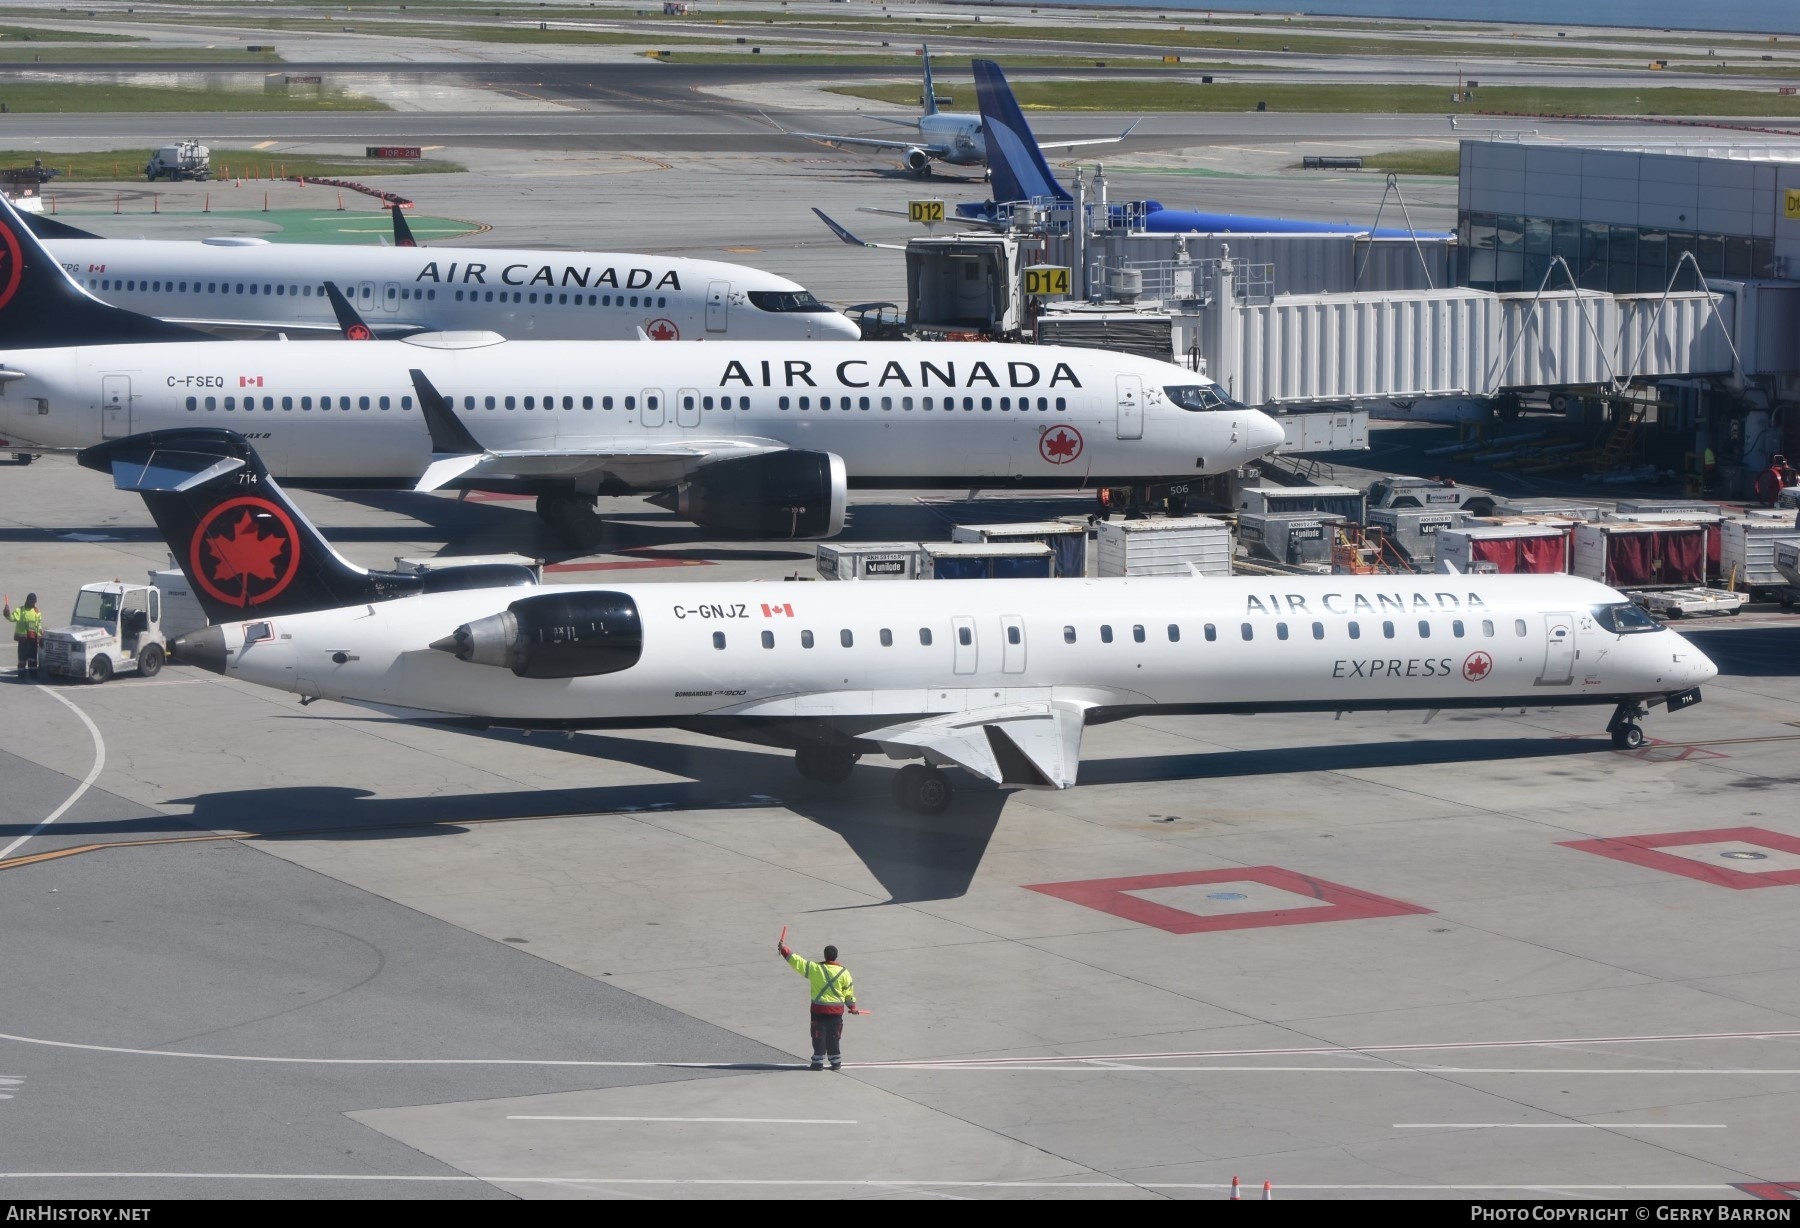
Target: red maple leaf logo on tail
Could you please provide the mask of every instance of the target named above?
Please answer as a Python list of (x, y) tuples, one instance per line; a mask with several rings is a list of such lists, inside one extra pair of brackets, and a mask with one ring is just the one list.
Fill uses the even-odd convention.
[(280, 535), (263, 536), (258, 532), (254, 516), (246, 509), (231, 527), (230, 536), (211, 535), (205, 541), (213, 561), (212, 578), (219, 583), (240, 582), (247, 592), (250, 579), (273, 582), (276, 578), (275, 560), (288, 545), (287, 539)]

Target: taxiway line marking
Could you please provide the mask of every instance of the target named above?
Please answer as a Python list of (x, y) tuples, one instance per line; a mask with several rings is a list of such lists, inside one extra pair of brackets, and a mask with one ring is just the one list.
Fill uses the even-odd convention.
[(531, 1115), (527, 1113), (508, 1113), (507, 1122), (703, 1122), (721, 1125), (856, 1125), (856, 1121), (828, 1116), (577, 1116)]
[(1728, 1125), (1712, 1123), (1665, 1124), (1659, 1123), (1407, 1123), (1392, 1125), (1393, 1129), (1443, 1129), (1447, 1130), (1502, 1129), (1557, 1129), (1646, 1130), (1726, 1129)]
[(59, 820), (91, 787), (104, 769), (106, 756), (104, 740), (98, 728), (83, 710), (55, 690), (37, 683), (36, 688), (65, 706), (78, 717), (89, 733), (93, 743), (95, 754), (92, 767), (74, 791), (47, 818), (0, 850), (0, 862), (31, 838)]
[[(1229, 1182), (1194, 1183), (1106, 1180), (1022, 1180), (1000, 1181), (903, 1179), (666, 1178), (477, 1175), (272, 1173), (164, 1172), (0, 1172), (0, 1179), (186, 1179), (260, 1181), (431, 1182), (514, 1184), (578, 1184), (583, 1185), (872, 1188), (1131, 1189), (1230, 1190)], [(1532, 1193), (1566, 1191), (1743, 1193), (1738, 1186), (1720, 1183), (1690, 1184), (1440, 1184), (1434, 1183), (1370, 1184), (1286, 1184), (1277, 1188), (1289, 1191), (1478, 1191)]]

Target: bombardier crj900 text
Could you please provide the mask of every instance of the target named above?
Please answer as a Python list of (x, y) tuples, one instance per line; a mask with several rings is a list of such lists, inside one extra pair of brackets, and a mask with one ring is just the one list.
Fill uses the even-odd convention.
[(859, 327), (790, 280), (742, 265), (678, 257), (596, 252), (400, 246), (370, 247), (317, 244), (274, 244), (253, 237), (179, 241), (101, 238), (42, 217), (32, 222), (51, 254), (78, 283), (103, 301), (147, 315), (219, 331), (335, 335), (338, 329), (331, 305), (318, 290), (322, 282), (336, 283), (379, 337), (396, 337), (424, 331), (488, 329), (512, 339), (635, 339), (640, 329), (652, 340), (856, 340)]
[(1083, 730), (1088, 724), (1159, 714), (1611, 705), (1614, 742), (1636, 747), (1649, 706), (1689, 707), (1716, 669), (1704, 655), (1609, 588), (1576, 577), (1467, 575), (976, 581), (774, 586), (750, 583), (541, 586), (498, 575), (428, 578), (363, 573), (337, 556), (267, 475), (246, 441), (231, 432), (190, 429), (119, 440), (83, 452), (81, 463), (140, 493), (215, 624), (176, 640), (177, 659), (263, 686), (377, 708), (407, 719), (522, 728), (672, 727), (796, 750), (799, 772), (817, 781), (843, 781), (863, 754), (920, 760), (895, 776), (896, 797), (913, 810), (939, 812), (949, 800), (949, 764), (1003, 785), (1067, 788), (1076, 782)]
[(733, 533), (792, 538), (830, 537), (844, 526), (847, 486), (1071, 487), (1177, 480), (1230, 470), (1275, 449), (1284, 438), (1277, 422), (1222, 396), (1215, 384), (1175, 364), (1092, 349), (906, 342), (714, 343), (691, 347), (632, 342), (505, 341), (493, 333), (432, 333), (397, 341), (223, 341), (100, 303), (68, 279), (1, 201), (0, 241), (16, 244), (15, 280), (0, 289), (0, 445), (13, 450), (76, 448), (146, 430), (201, 426), (232, 428), (253, 439), (272, 471), (293, 485), (488, 489), (535, 493), (544, 520), (578, 545), (598, 539), (595, 496), (638, 492), (701, 526)]

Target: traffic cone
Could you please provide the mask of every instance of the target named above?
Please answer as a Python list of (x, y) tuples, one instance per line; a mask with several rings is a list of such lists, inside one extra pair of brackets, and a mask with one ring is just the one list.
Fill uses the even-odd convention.
[(116, 193), (115, 206), (115, 214), (122, 214), (122, 193)]
[(1263, 1186), (1262, 1200), (1267, 1201), (1273, 1200), (1272, 1183), (1269, 1179), (1264, 1181)]
[(1239, 1179), (1235, 1174), (1232, 1178), (1229, 1198), (1234, 1201), (1241, 1200), (1241, 1196)]
[(205, 194), (202, 213), (210, 213), (210, 192)]
[(269, 194), (265, 190), (262, 211), (267, 213), (269, 210)]
[(160, 194), (153, 194), (153, 213), (160, 213)]
[(337, 211), (344, 211), (343, 199), (341, 189), (337, 194)]

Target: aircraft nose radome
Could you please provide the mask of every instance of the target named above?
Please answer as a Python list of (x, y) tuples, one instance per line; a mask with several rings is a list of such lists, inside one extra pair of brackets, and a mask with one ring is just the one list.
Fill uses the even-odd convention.
[(1253, 413), (1246, 428), (1246, 452), (1252, 458), (1268, 454), (1283, 444), (1286, 439), (1285, 432), (1281, 425), (1270, 416), (1260, 413)]
[(176, 660), (219, 674), (226, 673), (226, 644), (223, 630), (217, 626), (209, 626), (178, 636), (170, 645), (171, 653)]
[(833, 312), (828, 315), (820, 314), (814, 324), (822, 340), (861, 340), (861, 328), (854, 321), (839, 313)]

